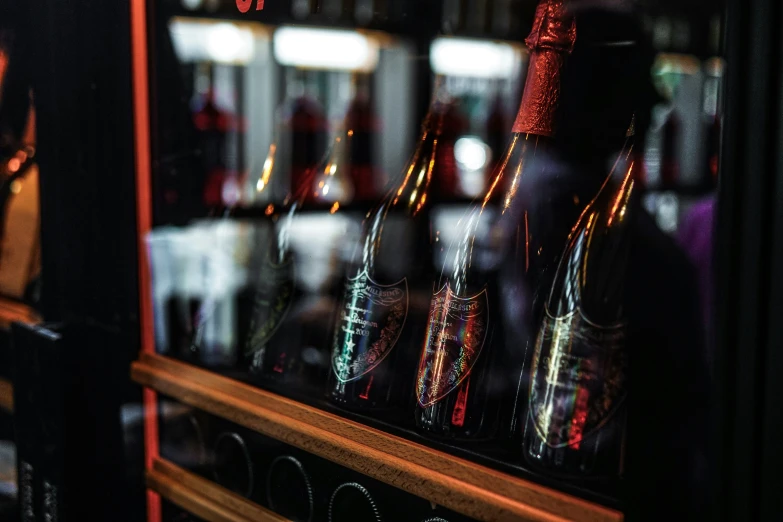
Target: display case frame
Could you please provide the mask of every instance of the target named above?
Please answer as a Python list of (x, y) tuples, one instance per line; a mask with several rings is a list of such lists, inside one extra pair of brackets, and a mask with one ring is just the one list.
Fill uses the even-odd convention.
[[(42, 1), (31, 29), (35, 42), (34, 88), (38, 101), (43, 224), (42, 244), (44, 283), (43, 316), (49, 321), (89, 318), (123, 332), (114, 348), (129, 364), (141, 347), (142, 354), (133, 368), (134, 380), (142, 385), (146, 411), (145, 463), (149, 474), (148, 521), (159, 522), (159, 494), (173, 496), (158, 485), (162, 479), (157, 446), (156, 389), (202, 408), (212, 403), (211, 413), (221, 415), (219, 408), (232, 403), (224, 390), (216, 402), (214, 390), (200, 391), (183, 376), (172, 375), (165, 365), (178, 364), (155, 355), (149, 271), (143, 237), (152, 228), (149, 52), (147, 24), (152, 2), (137, 0), (119, 6), (100, 1), (67, 7), (53, 0)], [(770, 241), (781, 229), (780, 208), (773, 204), (783, 185), (779, 150), (780, 83), (779, 72), (780, 41), (773, 30), (781, 12), (772, 0), (747, 2), (729, 1), (727, 52), (728, 68), (727, 110), (716, 251), (716, 347), (718, 364), (715, 375), (716, 431), (720, 436), (710, 456), (716, 469), (714, 520), (737, 520), (759, 514), (778, 516), (783, 501), (777, 494), (780, 419), (773, 399), (783, 385), (776, 377), (783, 366), (778, 349), (781, 329), (773, 319), (779, 308), (781, 240)], [(459, 512), (462, 505), (491, 507), (484, 517), (470, 506), (461, 511), (483, 520), (622, 520), (621, 513), (513, 478), (508, 492), (498, 496), (488, 488), (468, 488), (450, 507)], [(409, 479), (426, 478), (444, 491), (410, 486), (410, 492), (441, 502), (451, 489), (471, 483), (470, 477), (451, 476), (441, 470), (407, 471)], [(234, 398), (230, 420), (270, 432), (276, 423), (259, 415), (259, 405)], [(78, 206), (83, 190), (64, 174), (84, 175), (78, 182), (102, 187), (103, 198), (92, 187), (89, 195), (100, 203), (91, 209)], [(404, 470), (399, 452), (408, 441), (385, 453), (395, 457), (398, 468), (392, 467), (386, 482), (394, 484), (394, 470)], [(477, 466), (448, 455), (434, 454), (456, 470)], [(331, 433), (318, 424), (300, 422), (295, 434), (318, 428), (324, 441)], [(102, 129), (85, 137), (72, 130), (72, 122), (82, 117), (80, 128)], [(93, 92), (99, 92), (82, 115), (77, 107)], [(379, 463), (384, 451), (362, 444), (372, 450)], [(531, 500), (524, 491), (537, 491), (538, 500)], [(88, 161), (82, 151), (87, 145), (93, 154)], [(210, 520), (226, 520), (217, 514), (204, 517)], [(303, 439), (299, 446), (306, 450), (312, 443)], [(309, 415), (328, 415), (317, 411), (301, 410)]]

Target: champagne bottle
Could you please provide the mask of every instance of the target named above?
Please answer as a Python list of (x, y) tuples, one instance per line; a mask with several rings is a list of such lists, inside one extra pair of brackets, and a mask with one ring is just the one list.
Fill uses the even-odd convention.
[(300, 355), (300, 346), (290, 334), (298, 327), (296, 318), (291, 316), (292, 311), (303, 298), (296, 270), (296, 255), (292, 243), (292, 231), (305, 203), (312, 195), (312, 185), (315, 174), (312, 169), (296, 178), (300, 185), (292, 188), (283, 196), (280, 188), (289, 186), (281, 182), (285, 162), (280, 161), (278, 145), (272, 144), (262, 168), (255, 177), (254, 205), (260, 211), (252, 223), (253, 235), (246, 288), (240, 299), (240, 337), (243, 347), (240, 369), (251, 373), (253, 379), (269, 385), (289, 382), (304, 372)]
[(427, 310), (418, 303), (426, 302), (432, 277), (431, 265), (429, 204), (433, 198), (430, 189), (435, 175), (444, 115), (436, 96), (423, 123), (418, 145), (399, 181), (369, 215), (365, 222), (360, 247), (348, 271), (348, 276), (338, 312), (332, 344), (331, 370), (328, 385), (328, 396), (333, 403), (353, 409), (381, 409), (400, 406), (409, 396), (416, 362), (415, 343), (421, 338)]
[(435, 109), (441, 113), (442, 121), (435, 167), (434, 180), (432, 189), (433, 195), (444, 201), (457, 198), (460, 194), (458, 169), (455, 154), (455, 146), (458, 139), (467, 132), (469, 125), (467, 118), (462, 112), (458, 100), (452, 99), (440, 104)]
[[(273, 335), (284, 319), (293, 300), (294, 271), (288, 238), (290, 225), (304, 198), (304, 192), (283, 195), (282, 173), (279, 167), (277, 144), (273, 143), (262, 166), (249, 177), (243, 202), (256, 210), (230, 208), (225, 219), (201, 222), (189, 228), (187, 237), (179, 238), (180, 249), (186, 250), (185, 274), (190, 280), (188, 295), (192, 296), (189, 308), (192, 312), (192, 319), (181, 323), (190, 326), (191, 335), (187, 359), (216, 370), (231, 370), (238, 366), (246, 370), (252, 363), (248, 361), (254, 353), (253, 347), (261, 345)], [(252, 219), (238, 218), (234, 212), (251, 213)], [(187, 319), (190, 315), (179, 313)]]
[(531, 373), (528, 414), (523, 441), (524, 455), (528, 462), (557, 474), (611, 476), (620, 473), (625, 420), (626, 373), (627, 359), (625, 337), (624, 291), (633, 219), (638, 202), (640, 162), (634, 149), (632, 129), (611, 172), (598, 194), (585, 209), (574, 227), (559, 265), (536, 342)]
[(348, 107), (345, 118), (345, 127), (351, 131), (351, 139), (350, 156), (351, 160), (350, 175), (355, 192), (354, 199), (358, 201), (364, 201), (377, 200), (374, 149), (378, 123), (372, 103), (371, 88), (371, 75), (354, 73), (351, 82), (354, 95)]
[(269, 290), (258, 292), (245, 346), (245, 351), (253, 381), (284, 394), (297, 396), (322, 393), (329, 366), (329, 345), (336, 302), (344, 272), (346, 252), (354, 244), (356, 221), (347, 208), (352, 199), (353, 189), (349, 174), (350, 131), (336, 134), (332, 146), (319, 164), (308, 172), (294, 196), (286, 199), (282, 206), (283, 211), (271, 210), (274, 223), (270, 249), (256, 249), (262, 257), (274, 253), (274, 269), (265, 272), (252, 267), (262, 267), (265, 261), (263, 257), (251, 263), (251, 272), (257, 276), (257, 288)]
[(306, 73), (302, 70), (288, 69), (286, 74), (287, 82), (287, 100), (283, 110), (282, 121), (284, 132), (284, 143), (282, 147), (286, 152), (286, 158), (278, 158), (285, 163), (290, 163), (291, 190), (296, 191), (307, 182), (308, 174), (324, 153), (325, 149), (328, 123), (317, 97), (313, 83), (318, 72)]
[(542, 0), (538, 5), (532, 32), (526, 41), (531, 50), (526, 85), (510, 143), (484, 197), (468, 211), (460, 224), (458, 238), (453, 242), (434, 290), (420, 361), (416, 385), (417, 399), (415, 421), (419, 430), (436, 436), (479, 439), (493, 436), (499, 427), (503, 400), (512, 384), (501, 358), (498, 303), (500, 290), (498, 282), (499, 262), (497, 251), (488, 239), (487, 231), (495, 213), (491, 203), (500, 199), (500, 214), (506, 211), (517, 194), (520, 179), (525, 176), (538, 148), (554, 135), (560, 76), (566, 55), (572, 50), (576, 37), (575, 19), (565, 10), (562, 0)]
[(338, 131), (334, 138), (330, 149), (325, 158), (315, 170), (311, 191), (311, 200), (319, 204), (331, 205), (336, 209), (354, 200), (355, 190), (351, 175), (352, 165), (351, 157), (352, 141), (354, 132), (351, 128)]

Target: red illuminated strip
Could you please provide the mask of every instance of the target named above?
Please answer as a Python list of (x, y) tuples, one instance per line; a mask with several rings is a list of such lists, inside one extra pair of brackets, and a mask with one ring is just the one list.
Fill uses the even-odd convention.
[[(146, 0), (131, 0), (130, 7), (131, 41), (133, 80), (134, 126), (136, 175), (137, 221), (141, 345), (144, 352), (154, 352), (154, 330), (151, 291), (151, 281), (144, 238), (152, 227), (151, 194), (151, 170), (148, 62), (146, 11)], [(156, 393), (149, 389), (144, 389), (143, 395), (145, 452), (145, 463), (148, 470), (158, 455), (158, 431), (156, 409)], [(153, 492), (148, 492), (147, 522), (161, 522), (160, 497)]]
[(464, 425), (466, 409), (466, 405), (468, 396), (470, 381), (470, 376), (468, 376), (465, 381), (465, 382), (461, 387), (458, 393), (457, 401), (454, 408), (451, 421), (452, 425), (460, 427)]
[(585, 386), (580, 386), (576, 393), (573, 418), (572, 418), (569, 436), (569, 446), (573, 449), (578, 450), (581, 445), (583, 437), (584, 428), (586, 424), (588, 415), (588, 409), (589, 391)]
[(369, 395), (374, 378), (374, 375), (371, 375), (370, 379), (364, 391), (359, 397), (362, 399), (367, 400), (369, 397)]
[[(246, 13), (250, 10), (254, 0), (236, 0), (236, 4), (238, 9), (241, 13)], [(264, 6), (264, 0), (256, 0), (256, 11), (263, 10)]]

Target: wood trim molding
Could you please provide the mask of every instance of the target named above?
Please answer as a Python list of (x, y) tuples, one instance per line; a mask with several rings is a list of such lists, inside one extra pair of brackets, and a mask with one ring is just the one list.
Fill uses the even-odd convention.
[(211, 522), (288, 522), (286, 519), (231, 492), (207, 480), (162, 459), (156, 459), (147, 473), (147, 486), (166, 499), (194, 515)]
[(11, 382), (5, 379), (0, 378), (0, 409), (13, 414), (13, 386)]
[(0, 297), (0, 329), (9, 329), (12, 322), (20, 322), (30, 324), (36, 324), (42, 321), (37, 312), (30, 307), (21, 303), (6, 298)]
[(339, 464), (428, 500), (484, 522), (508, 522), (521, 520), (543, 522), (572, 520), (583, 522), (621, 522), (624, 516), (619, 512), (442, 452), (280, 396), (162, 356), (143, 354), (140, 360), (132, 366), (132, 376), (136, 382), (195, 407)]

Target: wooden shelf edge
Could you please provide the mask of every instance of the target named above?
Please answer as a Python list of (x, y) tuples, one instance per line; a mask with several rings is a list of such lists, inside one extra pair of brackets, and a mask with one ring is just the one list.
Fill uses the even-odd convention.
[(30, 324), (37, 324), (41, 322), (41, 318), (35, 310), (28, 306), (4, 297), (0, 297), (0, 328), (9, 329), (12, 322), (20, 322)]
[(5, 379), (0, 378), (0, 409), (13, 414), (13, 407), (14, 403), (13, 398), (13, 386), (11, 382)]
[(147, 487), (156, 492), (166, 499), (193, 514), (209, 522), (288, 522), (288, 520), (229, 491), (207, 480), (162, 459), (156, 459), (147, 474)]
[(439, 451), (277, 395), (162, 356), (145, 354), (132, 366), (132, 377), (137, 382), (190, 405), (306, 451), (483, 522), (527, 521), (550, 522), (570, 520), (584, 522), (621, 522), (624, 516), (619, 512)]

